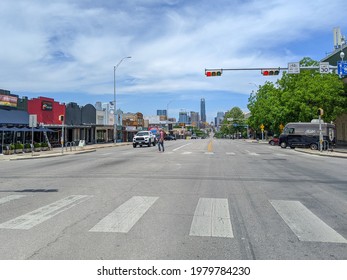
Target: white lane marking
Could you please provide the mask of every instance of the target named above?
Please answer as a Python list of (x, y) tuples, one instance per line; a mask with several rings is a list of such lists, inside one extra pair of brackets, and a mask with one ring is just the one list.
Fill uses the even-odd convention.
[(159, 197), (134, 196), (116, 209), (104, 218), (91, 229), (88, 231), (95, 232), (113, 232), (128, 233), (135, 224), (147, 211), (155, 202)]
[(234, 238), (233, 234), (232, 227), (230, 219), (228, 203), (228, 199), (206, 198), (200, 198), (197, 206), (195, 211), (189, 235), (194, 236), (204, 236), (223, 237)]
[(275, 209), (282, 218), (298, 238), (300, 241), (319, 242), (347, 243), (347, 240), (333, 229), (326, 224), (303, 205), (301, 202), (297, 201), (271, 200), (270, 202)]
[(184, 147), (192, 144), (193, 143), (188, 143), (186, 144), (181, 146), (177, 148), (172, 150), (172, 151), (176, 151)]
[(206, 152), (203, 154), (209, 155), (213, 155), (215, 153), (213, 152)]
[(0, 204), (3, 204), (10, 201), (22, 198), (26, 196), (27, 195), (11, 195), (1, 198), (0, 199)]
[(226, 152), (226, 155), (235, 155), (235, 152)]
[(182, 155), (192, 154), (191, 153), (193, 152), (183, 152)]
[(254, 156), (258, 156), (260, 155), (254, 152), (250, 152), (249, 150), (244, 150), (250, 155)]
[(55, 216), (60, 213), (69, 209), (86, 200), (92, 196), (84, 195), (72, 195), (57, 201), (53, 203), (37, 209), (24, 215), (18, 217), (1, 224), (0, 223), (0, 228), (7, 229), (30, 229), (35, 226)]

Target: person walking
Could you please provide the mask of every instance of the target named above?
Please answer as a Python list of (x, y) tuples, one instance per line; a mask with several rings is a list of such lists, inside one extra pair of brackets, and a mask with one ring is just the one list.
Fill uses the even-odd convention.
[(163, 153), (165, 149), (164, 148), (164, 140), (165, 134), (163, 130), (161, 128), (159, 133), (158, 148), (160, 153), (162, 147), (162, 149)]

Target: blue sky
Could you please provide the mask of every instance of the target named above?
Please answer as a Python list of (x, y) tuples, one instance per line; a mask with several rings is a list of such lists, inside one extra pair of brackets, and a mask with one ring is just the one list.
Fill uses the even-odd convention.
[(319, 61), (333, 50), (333, 28), (339, 26), (343, 34), (347, 34), (347, 24), (346, 19), (347, 1), (343, 0), (274, 0), (262, 1), (240, 0), (127, 0), (29, 0), (1, 0), (0, 5), (0, 36), (1, 40), (0, 63), (0, 88), (9, 90), (14, 94), (31, 98), (41, 96), (53, 98), (60, 102), (77, 102), (80, 106), (89, 103), (113, 101), (113, 68), (123, 57), (132, 56), (120, 64), (116, 72), (117, 107), (126, 112), (141, 112), (145, 115), (155, 115), (157, 109), (169, 109), (169, 116), (178, 118), (179, 111), (200, 111), (200, 98), (206, 98), (207, 121), (212, 121), (218, 111), (227, 111), (236, 105), (246, 112), (249, 94), (267, 80), (275, 82), (277, 77), (263, 77), (259, 71), (225, 71), (221, 77), (207, 78), (204, 74), (204, 68), (286, 67), (289, 62), (296, 62), (307, 56)]

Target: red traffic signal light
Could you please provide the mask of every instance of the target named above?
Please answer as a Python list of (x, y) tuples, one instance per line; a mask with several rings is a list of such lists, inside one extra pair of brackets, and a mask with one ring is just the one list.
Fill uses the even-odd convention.
[(205, 70), (205, 75), (208, 77), (221, 76), (222, 74), (222, 69), (217, 69), (219, 70)]
[(261, 72), (262, 75), (266, 76), (279, 75), (280, 70), (278, 69), (262, 69)]

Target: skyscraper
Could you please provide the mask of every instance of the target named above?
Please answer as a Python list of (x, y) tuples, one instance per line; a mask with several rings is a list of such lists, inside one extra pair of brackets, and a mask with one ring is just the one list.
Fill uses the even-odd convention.
[(205, 99), (203, 98), (201, 98), (200, 105), (200, 109), (201, 121), (202, 123), (206, 122), (206, 114), (205, 103)]

